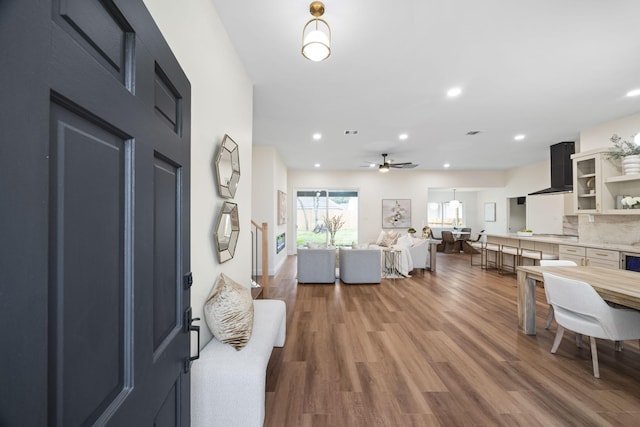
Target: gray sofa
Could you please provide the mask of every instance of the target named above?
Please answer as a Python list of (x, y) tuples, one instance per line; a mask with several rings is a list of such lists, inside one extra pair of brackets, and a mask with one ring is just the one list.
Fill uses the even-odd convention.
[(381, 273), (382, 269), (381, 262), (381, 250), (377, 248), (361, 249), (341, 248), (339, 250), (339, 269), (341, 281), (346, 284), (377, 283), (381, 283)]

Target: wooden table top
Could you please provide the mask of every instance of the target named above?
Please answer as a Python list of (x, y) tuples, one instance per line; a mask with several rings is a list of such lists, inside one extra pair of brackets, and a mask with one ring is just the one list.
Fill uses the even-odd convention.
[(547, 272), (560, 276), (589, 283), (605, 300), (640, 310), (640, 273), (626, 270), (615, 270), (606, 268), (589, 266), (519, 266), (517, 270), (536, 280), (543, 281), (542, 273)]

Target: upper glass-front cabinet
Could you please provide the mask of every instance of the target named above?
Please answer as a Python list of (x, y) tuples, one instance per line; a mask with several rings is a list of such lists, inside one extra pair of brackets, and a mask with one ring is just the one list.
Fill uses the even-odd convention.
[(572, 155), (574, 175), (574, 187), (573, 192), (575, 213), (600, 214), (613, 214), (636, 215), (640, 214), (640, 209), (627, 209), (621, 203), (623, 196), (640, 196), (640, 174), (630, 175), (623, 175), (620, 160), (608, 159), (606, 147)]

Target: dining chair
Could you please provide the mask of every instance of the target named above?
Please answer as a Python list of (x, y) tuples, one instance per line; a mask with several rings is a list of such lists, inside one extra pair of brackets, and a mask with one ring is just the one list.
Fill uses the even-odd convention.
[(461, 228), (461, 233), (459, 240), (461, 240), (465, 241), (470, 240), (471, 231), (472, 229), (468, 227), (465, 227)]
[[(546, 260), (542, 259), (540, 262), (540, 266), (578, 266), (575, 262), (567, 260)], [(553, 307), (549, 302), (548, 297), (547, 298), (547, 302), (549, 305), (549, 309), (545, 325), (545, 329), (549, 329), (550, 326), (554, 318), (554, 314)]]
[(452, 231), (442, 230), (442, 240), (444, 244), (444, 253), (453, 253), (460, 252), (459, 244), (454, 237)]
[[(555, 354), (562, 340), (565, 328), (590, 337), (593, 371), (593, 376), (600, 379), (596, 342), (597, 338), (619, 341), (630, 340), (640, 340), (640, 311), (631, 309), (615, 308), (608, 305), (592, 286), (585, 282), (562, 277), (545, 272), (543, 274), (546, 294), (553, 308), (558, 326), (551, 353)], [(616, 346), (616, 350), (621, 349)]]

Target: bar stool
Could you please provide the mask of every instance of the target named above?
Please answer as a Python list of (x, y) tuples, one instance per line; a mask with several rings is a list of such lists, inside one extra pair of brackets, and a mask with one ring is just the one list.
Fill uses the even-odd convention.
[(479, 232), (476, 240), (471, 241), (471, 240), (465, 241), (473, 250), (470, 255), (471, 266), (474, 266), (473, 261), (473, 257), (479, 253), (481, 258), (480, 262), (480, 266), (484, 266), (484, 259), (486, 255), (485, 249), (486, 241), (486, 236), (483, 234), (485, 230), (484, 229)]
[(526, 260), (531, 260), (533, 265), (540, 265), (540, 260), (557, 260), (559, 256), (554, 254), (544, 253), (539, 250), (525, 249), (521, 249), (520, 254), (520, 265), (525, 265), (524, 262)]
[[(500, 258), (500, 263), (499, 274), (504, 274), (507, 272), (515, 274), (516, 273), (516, 269), (520, 262), (520, 257), (521, 253), (519, 248), (514, 246), (506, 245), (501, 245)], [(513, 262), (512, 264), (505, 263), (505, 255), (510, 256)], [(506, 270), (509, 269), (509, 271)]]
[[(481, 268), (487, 269), (491, 268), (500, 269), (501, 255), (501, 248), (499, 244), (489, 243), (485, 243), (485, 260), (484, 264)], [(493, 253), (493, 260), (490, 260), (489, 257)]]

